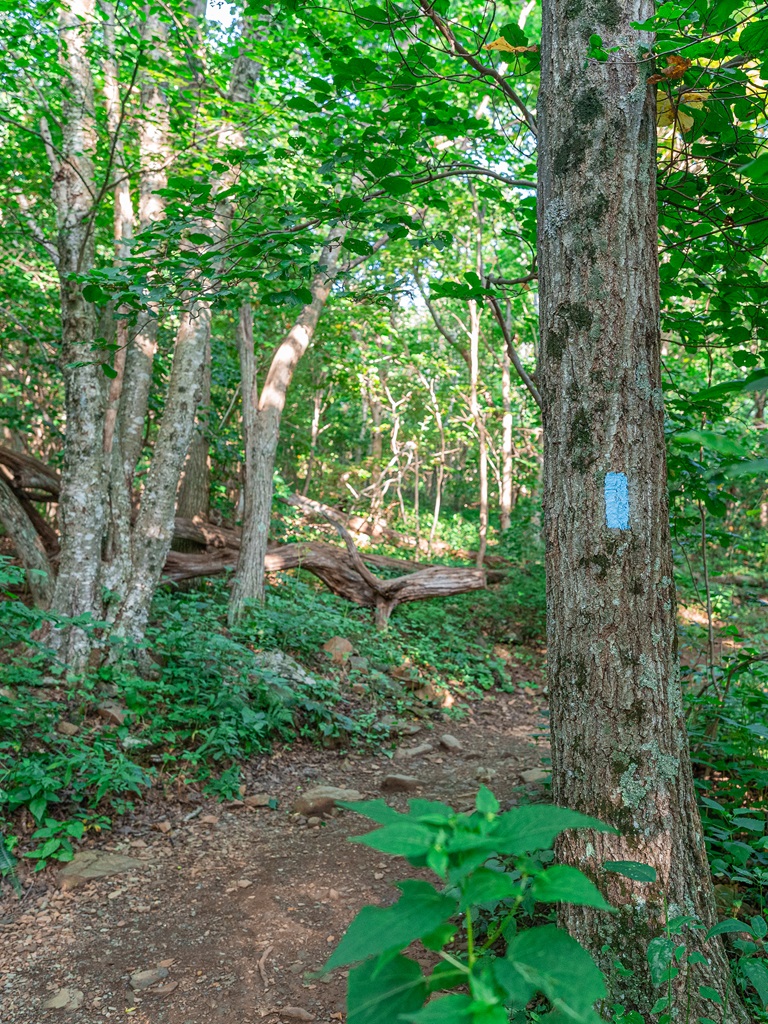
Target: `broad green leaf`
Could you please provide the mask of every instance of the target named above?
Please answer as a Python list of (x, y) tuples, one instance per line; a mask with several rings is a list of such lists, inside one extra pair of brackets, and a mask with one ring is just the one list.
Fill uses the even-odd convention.
[(379, 184), (380, 187), (389, 194), (396, 197), (404, 195), (410, 191), (412, 187), (411, 179), (402, 176), (395, 175), (384, 178)]
[(665, 935), (654, 937), (649, 943), (646, 953), (653, 985), (659, 985), (667, 979), (669, 970), (672, 964), (675, 945), (673, 941)]
[(405, 1014), (416, 1012), (423, 1004), (427, 996), (426, 983), (418, 964), (409, 958), (399, 955), (380, 964), (378, 960), (369, 960), (350, 971), (347, 994), (347, 1024), (392, 1024)]
[(434, 831), (427, 826), (403, 817), (402, 820), (362, 836), (353, 837), (350, 841), (364, 845), (385, 853), (407, 857), (425, 855), (434, 846), (436, 835)]
[(409, 814), (422, 820), (430, 818), (440, 822), (454, 818), (457, 816), (453, 808), (442, 802), (416, 798), (409, 800)]
[(768, 1007), (768, 971), (762, 962), (752, 959), (748, 959), (740, 964), (742, 972), (757, 992), (760, 999), (764, 1007)]
[(456, 912), (456, 901), (440, 894), (428, 882), (408, 880), (397, 884), (403, 894), (395, 905), (385, 908), (366, 906), (355, 917), (325, 966), (325, 971), (374, 956), (395, 948), (404, 948), (416, 939), (431, 933)]
[(722, 468), (722, 474), (728, 478), (735, 478), (745, 476), (768, 476), (768, 459), (763, 458), (732, 464)]
[(404, 815), (392, 808), (382, 799), (350, 802), (342, 801), (337, 801), (337, 806), (351, 810), (382, 825), (388, 824), (402, 820)]
[(758, 938), (764, 938), (768, 933), (768, 925), (763, 917), (756, 915), (750, 919), (750, 923), (753, 935)]
[(535, 876), (531, 890), (537, 900), (545, 903), (566, 902), (615, 912), (615, 908), (608, 903), (592, 881), (577, 868), (567, 865), (556, 865)]
[(720, 922), (708, 930), (705, 936), (705, 940), (718, 935), (741, 932), (745, 932), (752, 934), (751, 926), (746, 922), (731, 918), (727, 918)]
[(552, 924), (526, 930), (518, 934), (509, 942), (506, 958), (524, 980), (541, 992), (552, 1002), (554, 1008), (567, 1008), (576, 1020), (594, 1019), (592, 1008), (597, 1000), (605, 997), (606, 991), (603, 976), (587, 951), (565, 932)]
[(421, 941), (425, 948), (435, 951), (439, 951), (451, 940), (458, 930), (457, 926), (448, 922), (444, 922), (437, 927), (434, 931), (421, 937)]
[(728, 381), (700, 390), (690, 397), (693, 402), (708, 400), (719, 397), (725, 394), (742, 391), (746, 383), (745, 379), (738, 379), (736, 380)]
[(467, 983), (468, 969), (463, 969), (448, 961), (441, 960), (435, 967), (432, 973), (427, 980), (428, 989), (430, 993), (457, 987)]
[(604, 863), (604, 869), (608, 872), (617, 873), (634, 881), (645, 882), (652, 882), (656, 881), (657, 875), (656, 869), (649, 865), (640, 862), (628, 861), (608, 861)]
[(714, 431), (694, 429), (673, 434), (673, 440), (677, 443), (691, 443), (716, 452), (720, 454), (741, 457), (746, 457), (749, 453), (744, 447), (731, 439)]
[(464, 994), (451, 994), (433, 1000), (420, 1010), (410, 1015), (402, 1015), (400, 1019), (419, 1024), (466, 1024), (471, 1018), (472, 997)]
[(699, 988), (699, 995), (703, 998), (709, 1001), (714, 1002), (719, 1005), (722, 1005), (723, 999), (718, 991), (708, 986), (701, 985)]
[(393, 11), (392, 18), (386, 9), (372, 5), (368, 5), (354, 9), (355, 17), (360, 20), (377, 24), (385, 24), (392, 20), (396, 20), (397, 15)]
[(485, 814), (494, 814), (498, 813), (500, 807), (499, 802), (493, 793), (487, 787), (482, 786), (478, 792), (475, 805), (478, 812)]
[(590, 828), (597, 831), (616, 832), (614, 828), (596, 819), (571, 810), (550, 805), (528, 805), (514, 808), (499, 817), (491, 833), (494, 846), (497, 852), (510, 855), (518, 855), (540, 849), (550, 848), (556, 837), (563, 831), (570, 828)]
[(743, 387), (743, 392), (752, 392), (768, 390), (768, 375), (761, 373), (759, 375), (751, 377), (746, 382)]
[(510, 875), (485, 868), (478, 868), (469, 878), (462, 894), (460, 905), (460, 909), (463, 910), (474, 905), (511, 898), (520, 890), (520, 884), (512, 879)]

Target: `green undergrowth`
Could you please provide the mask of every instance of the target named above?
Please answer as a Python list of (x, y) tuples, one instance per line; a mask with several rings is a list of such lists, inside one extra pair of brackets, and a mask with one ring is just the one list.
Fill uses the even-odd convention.
[[(541, 580), (533, 573), (491, 592), (400, 607), (385, 632), (373, 629), (371, 612), (333, 596), (308, 575), (282, 575), (270, 588), (266, 607), (254, 609), (249, 619), (234, 632), (225, 628), (227, 582), (210, 579), (194, 590), (159, 592), (147, 636), (147, 650), (157, 669), (149, 679), (122, 661), (79, 676), (66, 672), (34, 638), (42, 617), (8, 595), (0, 604), (0, 624), (9, 654), (0, 664), (0, 822), (7, 849), (35, 858), (41, 867), (50, 859), (68, 859), (87, 830), (107, 827), (115, 816), (130, 810), (150, 787), (187, 784), (223, 799), (237, 797), (244, 764), (274, 747), (301, 739), (340, 748), (396, 745), (396, 721), (436, 711), (449, 692), (454, 709), (488, 689), (510, 686), (509, 659), (538, 659), (517, 646), (525, 623), (540, 614), (532, 600)], [(286, 652), (312, 674), (310, 681), (290, 680), (260, 662), (260, 651)], [(334, 637), (350, 641), (356, 660), (335, 664), (322, 646)], [(2, 583), (19, 583), (18, 571), (5, 564)]]

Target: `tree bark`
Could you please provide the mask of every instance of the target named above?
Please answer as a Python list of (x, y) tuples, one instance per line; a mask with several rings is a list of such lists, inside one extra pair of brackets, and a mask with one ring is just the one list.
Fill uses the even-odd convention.
[(487, 545), (488, 513), (488, 459), (486, 429), (483, 415), (480, 407), (478, 393), (479, 365), (480, 313), (476, 300), (470, 300), (468, 304), (469, 308), (469, 332), (470, 342), (469, 359), (470, 381), (470, 410), (478, 436), (479, 513), (479, 541), (476, 562), (478, 568), (482, 567)]
[(48, 608), (53, 597), (55, 577), (43, 544), (23, 506), (10, 486), (0, 473), (0, 522), (14, 547), (27, 575), (27, 583), (35, 605), (41, 608)]
[[(53, 610), (64, 617), (90, 616), (97, 620), (101, 613), (101, 548), (106, 516), (103, 429), (106, 390), (101, 361), (94, 352), (95, 314), (93, 306), (84, 299), (82, 282), (72, 278), (88, 272), (93, 267), (94, 249), (92, 218), (95, 195), (94, 170), (97, 136), (94, 109), (94, 90), (88, 52), (94, 17), (94, 0), (65, 0), (59, 14), (60, 61), (67, 78), (62, 113), (62, 138), (58, 155), (49, 147), (58, 233), (57, 244), (62, 326), (61, 363), (64, 385), (67, 429), (64, 446), (62, 479), (58, 514), (61, 548), (58, 575), (52, 603)], [(76, 671), (84, 667), (90, 652), (90, 638), (80, 626), (54, 629), (49, 640), (62, 658)]]
[(513, 446), (511, 388), (511, 362), (506, 343), (502, 347), (502, 402), (503, 408), (502, 431), (502, 481), (500, 501), (500, 526), (502, 534), (511, 527), (511, 513), (513, 505)]
[(210, 471), (208, 430), (211, 395), (211, 347), (209, 338), (205, 347), (200, 404), (196, 419), (193, 437), (182, 473), (177, 500), (177, 515), (186, 518), (207, 517), (210, 506)]
[[(309, 345), (338, 271), (339, 249), (348, 228), (340, 224), (331, 229), (319, 260), (319, 269), (311, 284), (312, 301), (305, 306), (289, 332), (281, 341), (274, 355), (255, 411), (244, 417), (244, 431), (250, 428), (250, 436), (245, 435), (246, 461), (246, 508), (243, 527), (243, 543), (229, 603), (230, 624), (239, 621), (245, 613), (249, 602), (263, 602), (265, 593), (264, 568), (272, 503), (274, 467), (282, 414), (285, 404), (287, 391), (298, 363)], [(255, 391), (252, 378), (247, 381), (243, 376), (243, 405)]]
[[(139, 229), (145, 233), (164, 216), (165, 199), (156, 193), (167, 185), (167, 174), (171, 152), (170, 112), (166, 94), (167, 83), (158, 80), (156, 75), (144, 74), (141, 86), (141, 117), (137, 119), (138, 144), (141, 175), (139, 199)], [(133, 337), (126, 351), (123, 389), (124, 397), (119, 408), (118, 427), (123, 464), (122, 473), (130, 489), (144, 443), (144, 428), (152, 376), (152, 367), (157, 345), (157, 323), (155, 307), (151, 306), (142, 314), (133, 331)], [(167, 58), (167, 25), (156, 12), (149, 11), (142, 25), (142, 40), (153, 42), (149, 54), (150, 65), (157, 67)]]
[[(716, 921), (712, 886), (692, 777), (677, 663), (674, 583), (669, 528), (660, 362), (654, 92), (646, 82), (652, 64), (638, 58), (640, 46), (651, 47), (653, 37), (630, 26), (653, 16), (653, 0), (580, 5), (545, 0), (543, 9), (539, 176), (539, 238), (542, 394), (544, 411), (544, 500), (547, 553), (548, 657), (554, 800), (617, 826), (620, 836), (584, 831), (569, 834), (560, 845), (560, 856), (594, 876), (620, 912), (615, 915), (564, 905), (561, 914), (571, 933), (592, 951), (608, 977), (609, 999), (650, 1019), (651, 1007), (667, 989), (651, 985), (646, 956), (649, 939), (664, 932), (665, 919), (691, 913), (709, 927)], [(717, 989), (728, 1007), (717, 1019), (732, 1022), (747, 1020), (731, 985), (723, 947), (717, 939), (700, 948), (709, 963), (684, 966), (673, 986), (674, 1014), (688, 1021), (711, 1015), (713, 1005), (699, 998), (700, 984)], [(656, 868), (657, 883), (640, 883), (603, 871), (604, 861), (638, 860)], [(604, 63), (585, 62), (587, 37), (599, 32), (605, 48), (622, 47)], [(691, 951), (701, 946), (701, 933), (685, 928), (679, 940)]]
[(183, 313), (177, 336), (167, 397), (156, 444), (132, 538), (131, 576), (113, 626), (113, 635), (137, 643), (142, 639), (150, 607), (173, 538), (176, 497), (178, 483), (194, 429), (195, 412), (199, 404), (202, 386), (202, 363), (206, 345), (210, 336), (210, 304), (205, 300), (197, 300)]

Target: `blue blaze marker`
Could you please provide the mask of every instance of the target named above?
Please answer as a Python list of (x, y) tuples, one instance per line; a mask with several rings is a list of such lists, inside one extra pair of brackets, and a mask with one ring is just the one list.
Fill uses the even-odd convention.
[(604, 488), (607, 526), (611, 529), (629, 530), (629, 501), (627, 476), (623, 473), (610, 472), (606, 474)]

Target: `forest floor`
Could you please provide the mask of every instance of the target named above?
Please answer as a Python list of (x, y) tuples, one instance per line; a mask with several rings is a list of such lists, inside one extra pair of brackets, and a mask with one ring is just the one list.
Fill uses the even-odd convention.
[[(392, 759), (392, 752), (336, 752), (306, 745), (279, 750), (246, 766), (244, 800), (221, 804), (187, 791), (146, 800), (111, 832), (91, 837), (87, 849), (127, 855), (139, 862), (125, 872), (64, 890), (58, 864), (25, 879), (22, 901), (11, 895), (0, 912), (0, 1018), (4, 1024), (41, 1024), (58, 1019), (77, 1024), (128, 1019), (143, 1024), (241, 1024), (313, 1021), (331, 1023), (345, 1019), (345, 971), (313, 978), (358, 910), (365, 904), (388, 904), (397, 896), (392, 884), (408, 874), (408, 866), (347, 839), (369, 829), (368, 821), (340, 808), (323, 817), (303, 817), (292, 810), (298, 794), (320, 784), (357, 790), (363, 798), (382, 798), (402, 810), (411, 796), (445, 801), (459, 810), (470, 810), (479, 784), (485, 781), (505, 806), (547, 795), (535, 777), (548, 753), (543, 690), (519, 688), (512, 693), (490, 692), (470, 705), (463, 720), (434, 719), (400, 742), (405, 749), (431, 743), (431, 751)], [(412, 792), (382, 793), (382, 779), (393, 772), (415, 777), (420, 785)], [(463, 747), (452, 752), (442, 748), (438, 738), (448, 731)], [(267, 794), (275, 808), (251, 806), (264, 800)], [(155, 984), (143, 990), (136, 985), (154, 978)], [(137, 980), (137, 972), (158, 972)], [(62, 1008), (45, 1008), (51, 1000)]]

